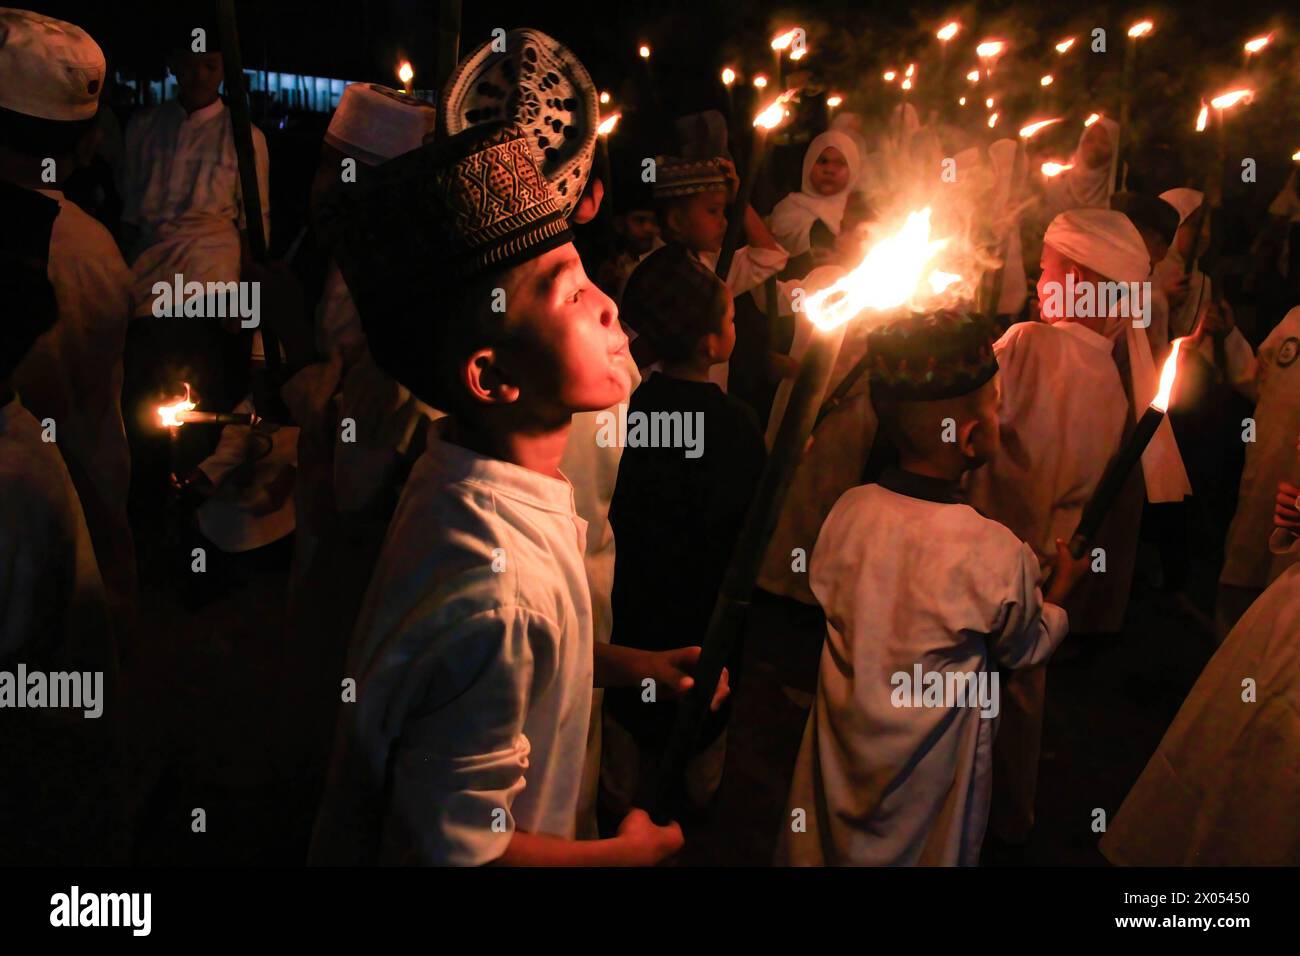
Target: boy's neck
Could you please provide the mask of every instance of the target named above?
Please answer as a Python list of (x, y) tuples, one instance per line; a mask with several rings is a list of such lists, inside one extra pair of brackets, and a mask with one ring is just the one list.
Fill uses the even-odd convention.
[(937, 462), (925, 459), (909, 457), (900, 455), (899, 466), (901, 470), (924, 476), (951, 482), (958, 482), (966, 470), (965, 463), (961, 461), (951, 462)]
[(663, 362), (661, 366), (663, 374), (669, 377), (696, 382), (710, 382), (709, 372), (713, 363), (701, 358), (694, 358), (680, 362)]
[(563, 477), (559, 465), (566, 447), (572, 422), (566, 422), (563, 426), (550, 430), (514, 430), (498, 432), (492, 429), (456, 423), (449, 439), (471, 451), (534, 471), (547, 477), (559, 479)]

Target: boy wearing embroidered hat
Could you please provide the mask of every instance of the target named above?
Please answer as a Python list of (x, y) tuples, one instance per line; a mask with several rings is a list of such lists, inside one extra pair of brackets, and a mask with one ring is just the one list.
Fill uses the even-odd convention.
[(993, 350), (994, 326), (980, 317), (944, 311), (899, 320), (870, 333), (870, 388), (881, 426), (899, 451), (899, 467), (886, 472), (879, 483), (851, 489), (835, 504), (818, 538), (810, 567), (812, 588), (828, 619), (817, 692), (799, 753), (778, 849), (778, 862), (799, 865), (977, 864), (988, 812), (993, 740), (997, 714), (997, 667), (1021, 668), (1043, 663), (1066, 634), (1067, 616), (1058, 605), (1087, 566), (1070, 558), (1063, 540), (1056, 543), (1057, 571), (1045, 597), (1039, 592), (1040, 565), (1031, 548), (1002, 526), (957, 500), (961, 476), (999, 455), (997, 360)]
[(516, 127), (483, 124), (377, 167), (357, 195), (343, 195), (336, 253), (361, 314), (375, 362), (422, 400), (450, 414), (407, 480), (354, 635), (347, 672), (358, 680), (356, 703), (343, 705), (330, 780), (317, 823), (312, 857), (320, 862), (650, 864), (677, 850), (681, 830), (654, 826), (643, 812), (632, 811), (609, 841), (573, 841), (593, 681), (635, 683), (648, 675), (669, 692), (690, 686), (683, 668), (698, 650), (669, 655), (603, 655), (593, 650), (590, 595), (581, 556), (586, 524), (574, 513), (572, 488), (559, 469), (574, 413), (608, 408), (627, 393), (626, 342), (612, 303), (589, 282), (578, 259), (560, 201), (540, 171), (523, 134)]
[(59, 187), (76, 166), (78, 153), (93, 128), (105, 71), (104, 56), (95, 41), (77, 26), (23, 10), (0, 8), (0, 179), (44, 195), (60, 204), (48, 250), (48, 274), (58, 302), (59, 323), (38, 341), (14, 374), (14, 386), (36, 418), (54, 420), (58, 447), (74, 480), (104, 578), (116, 627), (124, 633), (133, 619), (136, 585), (135, 553), (125, 507), (131, 466), (120, 405), (123, 376), (122, 354), (131, 306), (130, 274), (107, 230), (64, 196)]

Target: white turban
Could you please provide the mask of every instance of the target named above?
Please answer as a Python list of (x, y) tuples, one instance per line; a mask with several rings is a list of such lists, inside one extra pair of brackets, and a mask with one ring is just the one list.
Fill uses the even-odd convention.
[(324, 138), (329, 145), (370, 165), (377, 165), (420, 147), (426, 135), (434, 129), (435, 109), (425, 102), (395, 90), (375, 84), (353, 83), (346, 87), (329, 125)]
[(23, 10), (0, 7), (0, 107), (26, 116), (55, 121), (77, 121), (93, 118), (96, 114), (105, 76), (105, 57), (97, 43), (81, 28), (66, 22)]
[(1051, 246), (1071, 260), (1115, 281), (1140, 282), (1147, 278), (1152, 269), (1149, 254), (1138, 230), (1124, 214), (1110, 209), (1078, 208), (1061, 213), (1051, 221), (1044, 238), (1044, 243)]
[(1158, 197), (1167, 202), (1178, 211), (1180, 218), (1180, 227), (1201, 206), (1204, 200), (1204, 193), (1194, 189), (1183, 187), (1167, 190)]

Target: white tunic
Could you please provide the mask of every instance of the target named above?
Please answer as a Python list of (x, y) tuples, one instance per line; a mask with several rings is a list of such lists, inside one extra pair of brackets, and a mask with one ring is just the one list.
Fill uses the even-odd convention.
[(999, 415), (1002, 443), (1000, 454), (991, 462), (965, 476), (969, 502), (984, 515), (998, 521), (1033, 548), (1040, 561), (1055, 556), (1055, 538), (1069, 540), (1109, 461), (1119, 449), (1129, 405), (1107, 338), (1079, 324), (1026, 322), (1012, 325), (993, 347), (1000, 367), (1001, 393)]
[[(156, 281), (171, 283), (179, 272), (186, 282), (224, 282), (240, 280), (240, 231), (246, 228), (232, 125), (228, 108), (220, 100), (189, 115), (174, 99), (136, 114), (127, 126), (125, 159), (121, 174), (122, 220), (141, 229), (140, 242), (132, 254), (138, 314), (148, 314)], [(264, 134), (254, 126), (252, 134), (264, 233), (270, 243), (270, 197), (269, 158)]]
[[(575, 513), (570, 483), (475, 453), (435, 438), (412, 471), (389, 530), (350, 648), (347, 673), (357, 679), (357, 703), (344, 704), (330, 780), (318, 820), (313, 856), (319, 862), (356, 862), (372, 858), (377, 837), (379, 862), (466, 865), (489, 863), (505, 852), (514, 829), (572, 838), (587, 735), (593, 671), (591, 608), (582, 556), (587, 528)], [(376, 800), (375, 832), (366, 830), (366, 802)]]
[[(892, 864), (976, 864), (987, 818), (995, 720), (968, 706), (894, 707), (892, 676), (920, 665), (924, 671), (980, 674), (1001, 665), (1017, 669), (1043, 662), (1066, 635), (1066, 612), (1043, 601), (1037, 585), (1040, 569), (1031, 549), (1003, 527), (939, 492), (942, 482), (891, 471), (881, 481), (906, 493), (871, 484), (850, 490), (836, 504), (823, 527), (812, 558), (812, 588), (828, 617), (816, 697), (796, 763), (777, 861), (797, 865)], [(806, 810), (807, 832), (791, 832), (792, 812)]]
[(57, 441), (75, 485), (120, 627), (127, 623), (135, 595), (136, 578), (133, 539), (126, 512), (131, 463), (120, 406), (123, 371), (122, 357), (131, 307), (130, 274), (108, 230), (56, 190), (38, 190), (61, 206), (51, 234), (47, 274), (56, 294), (58, 323), (37, 341), (12, 378), (14, 387), (37, 420), (54, 419)]
[(1253, 415), (1256, 425), (1255, 441), (1247, 444), (1237, 509), (1228, 533), (1221, 584), (1262, 589), (1298, 559), (1300, 554), (1274, 555), (1269, 550), (1278, 481), (1300, 482), (1300, 465), (1297, 461), (1296, 443), (1300, 430), (1300, 306), (1289, 312), (1259, 348), (1259, 398)]

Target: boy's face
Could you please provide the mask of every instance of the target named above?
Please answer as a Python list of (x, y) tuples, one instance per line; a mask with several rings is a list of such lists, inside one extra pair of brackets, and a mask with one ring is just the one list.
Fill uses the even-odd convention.
[(1210, 233), (1210, 216), (1199, 217), (1202, 226), (1198, 243), (1196, 234), (1197, 218), (1190, 217), (1180, 225), (1175, 235), (1174, 246), (1184, 261), (1195, 256), (1199, 256), (1208, 248)]
[(722, 190), (712, 190), (691, 196), (677, 203), (669, 213), (670, 225), (681, 243), (696, 253), (708, 251), (717, 252), (721, 249), (727, 228), (726, 207), (726, 193)]
[(571, 242), (512, 269), (504, 284), (508, 313), (517, 333), (499, 351), (499, 363), (506, 377), (519, 387), (521, 397), (535, 404), (539, 417), (563, 417), (579, 412), (605, 409), (627, 399), (631, 385), (627, 362), (628, 340), (619, 323), (615, 304), (590, 281)]
[(977, 395), (976, 418), (976, 427), (971, 429), (962, 449), (963, 454), (968, 460), (970, 469), (977, 468), (998, 456), (1001, 447), (999, 417), (999, 409), (1001, 389), (1000, 373), (996, 373), (991, 380), (982, 387)]
[(657, 219), (653, 210), (633, 210), (624, 215), (622, 230), (630, 252), (639, 256), (644, 255), (651, 250), (660, 232)]
[(715, 365), (729, 361), (736, 343), (736, 333), (734, 321), (735, 310), (733, 300), (728, 296), (719, 331), (707, 335), (705, 339), (705, 346), (711, 364)]
[(188, 106), (200, 108), (216, 101), (224, 76), (222, 55), (216, 52), (200, 53), (185, 52), (174, 54), (168, 65), (177, 81), (180, 99)]
[(1091, 127), (1084, 136), (1080, 144), (1081, 157), (1086, 165), (1090, 168), (1099, 168), (1110, 161), (1113, 148), (1109, 131), (1099, 123)]
[(1139, 230), (1147, 250), (1150, 259), (1153, 264), (1162, 261), (1168, 253), (1169, 245), (1161, 234), (1152, 229), (1144, 228)]
[(849, 176), (849, 166), (843, 153), (835, 147), (826, 147), (818, 157), (810, 173), (810, 181), (815, 191), (821, 195), (830, 196), (838, 194), (847, 187)]

